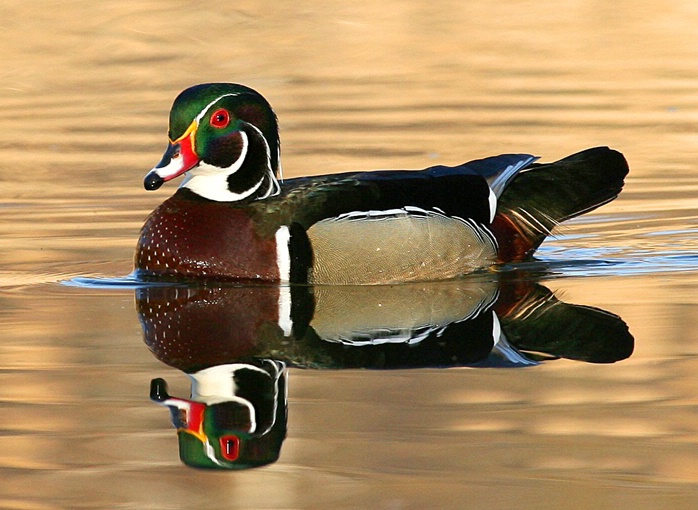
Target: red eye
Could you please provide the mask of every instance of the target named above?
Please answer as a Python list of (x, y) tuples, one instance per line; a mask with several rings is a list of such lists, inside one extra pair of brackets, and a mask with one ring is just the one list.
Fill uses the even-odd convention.
[(210, 121), (211, 126), (221, 129), (227, 127), (230, 122), (230, 116), (228, 111), (224, 109), (219, 109), (212, 114)]
[(238, 437), (230, 435), (232, 436), (224, 436), (220, 438), (221, 452), (224, 458), (229, 461), (235, 461), (238, 457), (240, 453), (240, 441)]

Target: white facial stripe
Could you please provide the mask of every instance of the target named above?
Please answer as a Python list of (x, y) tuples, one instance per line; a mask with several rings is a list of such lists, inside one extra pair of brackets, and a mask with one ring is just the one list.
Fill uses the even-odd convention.
[[(255, 126), (251, 124), (248, 124), (250, 128), (254, 129), (258, 134), (265, 142), (264, 144), (266, 152), (267, 160), (267, 168), (268, 174), (270, 178), (271, 183), (269, 188), (265, 194), (259, 198), (263, 199), (271, 196), (275, 196), (279, 194), (281, 190), (279, 183), (271, 167), (271, 162), (270, 149), (266, 139), (260, 129)], [(278, 158), (278, 166), (280, 172), (281, 170), (281, 164)]]
[(252, 124), (248, 124), (248, 126), (257, 132), (261, 139), (265, 141), (264, 145), (265, 145), (266, 154), (268, 163), (267, 167), (271, 170), (271, 166), (270, 149), (265, 137), (261, 130)]
[(208, 459), (215, 463), (216, 465), (223, 466), (223, 465), (216, 457), (216, 452), (214, 448), (212, 446), (207, 438), (204, 444), (205, 452), (206, 455)]
[(277, 180), (273, 174), (269, 173), (270, 179), (270, 186), (264, 194), (259, 197), (259, 199), (264, 199), (273, 196), (280, 195), (280, 186)]
[(218, 97), (201, 110), (201, 112), (194, 118), (198, 126), (201, 120), (206, 114), (208, 110), (220, 100), (225, 97), (231, 97), (240, 95), (240, 93), (228, 93), (222, 95)]
[(279, 179), (282, 183), (283, 181), (283, 171), (281, 163), (280, 144), (280, 142), (277, 149), (277, 161), (278, 167)]
[(176, 158), (172, 158), (166, 166), (162, 167), (155, 167), (151, 170), (164, 179), (177, 175), (183, 167), (184, 158), (180, 157)]
[(249, 146), (249, 142), (247, 134), (243, 131), (239, 131), (243, 144), (242, 149), (239, 158), (229, 167), (221, 170), (225, 170), (227, 175), (231, 175), (239, 170), (244, 162), (246, 156), (248, 151)]
[(190, 411), (191, 407), (191, 403), (177, 398), (170, 398), (160, 402), (162, 405), (175, 407), (181, 410)]

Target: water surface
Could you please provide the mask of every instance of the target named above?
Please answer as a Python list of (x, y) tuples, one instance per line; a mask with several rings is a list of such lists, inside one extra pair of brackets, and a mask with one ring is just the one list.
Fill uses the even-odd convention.
[[(698, 14), (694, 3), (561, 2), (549, 7), (536, 2), (467, 2), (311, 3), (301, 6), (264, 2), (199, 7), (186, 2), (30, 4), (11, 0), (0, 23), (3, 58), (0, 86), (1, 221), (0, 314), (0, 507), (24, 509), (89, 508), (490, 508), (694, 508), (698, 490), (697, 363), (698, 343), (698, 182), (694, 169), (698, 143), (698, 41), (694, 35)], [(525, 368), (423, 368), (392, 370), (290, 368), (288, 376), (288, 432), (277, 463), (237, 473), (200, 471), (182, 465), (167, 411), (149, 401), (150, 379), (166, 378), (171, 395), (188, 396), (191, 383), (182, 371), (159, 360), (146, 344), (136, 308), (136, 291), (128, 286), (65, 285), (76, 277), (119, 279), (131, 272), (134, 245), (144, 216), (176, 189), (171, 185), (151, 194), (142, 190), (142, 176), (158, 161), (165, 144), (167, 111), (177, 92), (195, 82), (238, 81), (258, 89), (272, 102), (281, 120), (284, 175), (295, 176), (374, 168), (420, 168), (508, 152), (529, 152), (549, 161), (593, 145), (609, 145), (624, 152), (632, 168), (623, 193), (614, 203), (564, 226), (540, 251), (541, 265), (527, 268), (562, 301), (609, 311), (623, 319), (634, 338), (632, 355), (609, 364), (543, 356)]]

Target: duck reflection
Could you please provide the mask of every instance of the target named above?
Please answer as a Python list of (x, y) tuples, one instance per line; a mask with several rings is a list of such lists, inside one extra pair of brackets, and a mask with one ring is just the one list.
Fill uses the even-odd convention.
[(282, 443), (286, 435), (287, 418), (286, 389), (287, 372), (283, 362), (262, 359), (245, 362), (222, 364), (203, 369), (191, 374), (191, 399), (176, 398), (169, 395), (166, 382), (159, 378), (151, 382), (150, 396), (152, 400), (169, 407), (172, 421), (178, 433), (180, 458), (187, 464), (195, 467), (229, 469), (243, 469), (272, 463), (278, 459)]
[(549, 289), (527, 278), (511, 277), (499, 280), (466, 279), (446, 282), (384, 286), (145, 286), (136, 290), (137, 307), (147, 345), (159, 360), (188, 374), (191, 380), (191, 397), (186, 399), (169, 396), (164, 379), (152, 380), (151, 399), (168, 407), (178, 433), (181, 461), (195, 467), (238, 469), (263, 465), (276, 461), (287, 429), (287, 367), (326, 369), (356, 368), (389, 369), (467, 367), (520, 367), (536, 364), (545, 359), (565, 358), (594, 363), (612, 363), (631, 356), (635, 342), (622, 318), (600, 309), (561, 302)]

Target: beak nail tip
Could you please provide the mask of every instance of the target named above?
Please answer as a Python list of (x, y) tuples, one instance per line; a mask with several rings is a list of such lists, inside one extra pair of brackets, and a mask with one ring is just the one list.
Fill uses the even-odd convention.
[(154, 172), (149, 172), (146, 176), (144, 180), (144, 188), (149, 191), (151, 191), (159, 189), (165, 181), (164, 179)]

